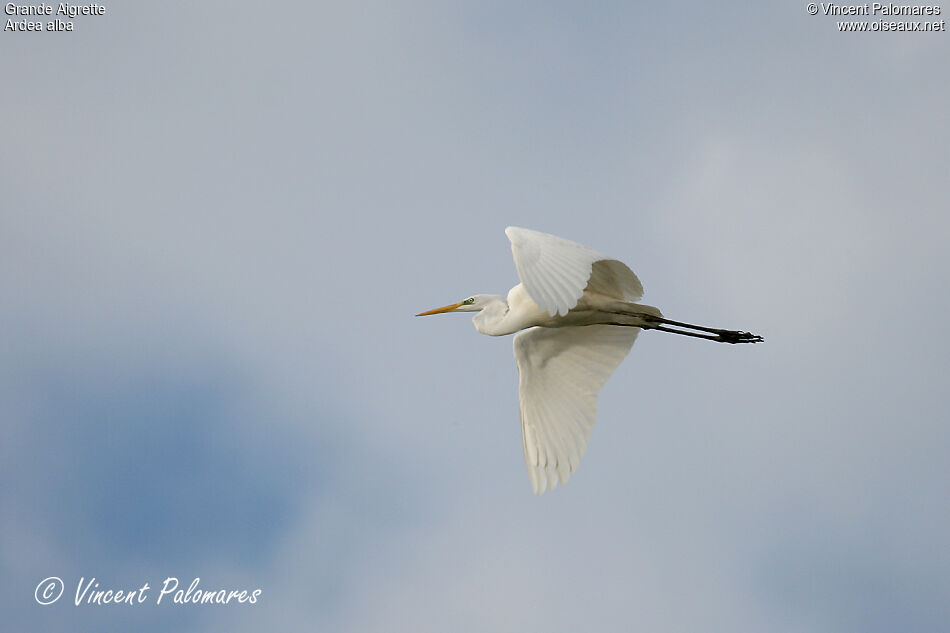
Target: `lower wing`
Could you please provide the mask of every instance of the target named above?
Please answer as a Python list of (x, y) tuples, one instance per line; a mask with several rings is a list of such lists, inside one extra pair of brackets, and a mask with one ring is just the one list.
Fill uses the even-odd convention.
[(577, 468), (595, 423), (598, 393), (631, 348), (639, 332), (639, 328), (607, 325), (593, 325), (561, 328), (533, 327), (514, 336), (514, 353), (520, 375), (519, 391), (525, 461), (534, 492), (540, 494), (568, 481), (569, 477)]

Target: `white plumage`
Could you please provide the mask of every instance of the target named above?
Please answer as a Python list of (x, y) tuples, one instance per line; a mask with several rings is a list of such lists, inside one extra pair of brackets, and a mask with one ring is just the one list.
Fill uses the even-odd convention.
[(657, 308), (636, 303), (644, 292), (638, 277), (623, 263), (587, 247), (559, 237), (519, 227), (506, 228), (520, 282), (510, 290), (506, 299), (496, 295), (475, 295), (457, 303), (421, 313), (417, 316), (451, 312), (478, 312), (472, 320), (480, 333), (496, 336), (518, 333), (513, 339), (514, 353), (520, 376), (519, 393), (525, 461), (534, 492), (540, 494), (568, 481), (586, 450), (596, 416), (598, 393), (634, 344), (640, 329), (654, 329), (728, 343), (757, 342), (762, 338), (745, 332), (702, 327), (665, 319)]
[[(591, 291), (620, 300), (633, 302), (642, 298), (643, 288), (635, 274), (624, 264), (592, 249), (562, 238), (532, 230), (516, 227), (508, 227), (505, 232), (511, 243), (516, 269), (523, 285), (537, 305), (553, 316), (558, 315), (564, 316), (577, 305), (589, 282), (594, 282)], [(594, 262), (602, 263), (597, 268), (595, 278), (591, 279)]]
[(631, 348), (639, 332), (639, 328), (624, 328), (607, 325), (551, 329), (536, 327), (520, 332), (514, 336), (514, 353), (519, 372), (519, 393), (525, 461), (534, 492), (539, 494), (565, 483), (576, 470), (585, 451), (595, 422), (598, 393)]

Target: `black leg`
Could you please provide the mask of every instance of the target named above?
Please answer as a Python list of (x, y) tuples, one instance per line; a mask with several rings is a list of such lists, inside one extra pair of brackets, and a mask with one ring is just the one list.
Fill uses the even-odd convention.
[[(629, 323), (611, 322), (605, 324), (610, 325), (629, 327), (637, 327), (671, 333), (714, 341), (733, 344), (742, 343), (756, 343), (764, 340), (761, 336), (752, 334), (748, 332), (699, 327), (682, 324), (682, 327), (689, 327), (716, 334), (704, 334), (666, 327), (662, 325), (634, 325)], [(677, 323), (654, 317), (650, 317), (646, 320), (665, 323)]]
[[(640, 315), (646, 320), (661, 324), (648, 329), (655, 329), (661, 331), (732, 344), (743, 343), (755, 343), (764, 341), (763, 337), (747, 332), (705, 327), (675, 321), (664, 318), (645, 315)], [(669, 325), (710, 333), (706, 335), (662, 326)]]

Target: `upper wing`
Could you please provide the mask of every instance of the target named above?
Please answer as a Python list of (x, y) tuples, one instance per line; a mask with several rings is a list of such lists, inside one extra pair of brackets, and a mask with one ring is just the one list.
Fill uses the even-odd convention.
[(577, 468), (595, 422), (598, 392), (629, 351), (639, 332), (639, 328), (604, 325), (557, 328), (533, 327), (514, 336), (514, 353), (520, 375), (519, 391), (525, 461), (534, 491), (537, 495), (564, 483)]
[(586, 289), (620, 300), (634, 302), (642, 298), (643, 288), (635, 274), (624, 264), (592, 249), (556, 236), (518, 227), (507, 227), (506, 233), (512, 245), (513, 256), (518, 274), (526, 290), (534, 301), (552, 316), (556, 314), (566, 315), (577, 303)]

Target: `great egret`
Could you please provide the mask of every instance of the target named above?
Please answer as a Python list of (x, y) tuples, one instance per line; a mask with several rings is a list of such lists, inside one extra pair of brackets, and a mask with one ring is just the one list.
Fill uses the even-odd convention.
[(638, 277), (623, 263), (572, 241), (529, 229), (508, 226), (506, 233), (511, 243), (514, 260), (521, 282), (510, 290), (506, 299), (497, 295), (476, 294), (456, 303), (417, 314), (421, 316), (452, 312), (476, 312), (473, 322), (478, 332), (496, 337), (518, 332), (513, 340), (514, 353), (520, 377), (519, 390), (524, 456), (534, 493), (539, 494), (567, 482), (585, 451), (595, 420), (598, 393), (629, 351), (641, 329), (651, 329), (727, 343), (757, 343), (764, 339), (751, 333), (698, 326), (666, 319), (657, 308), (636, 303), (644, 292)]

